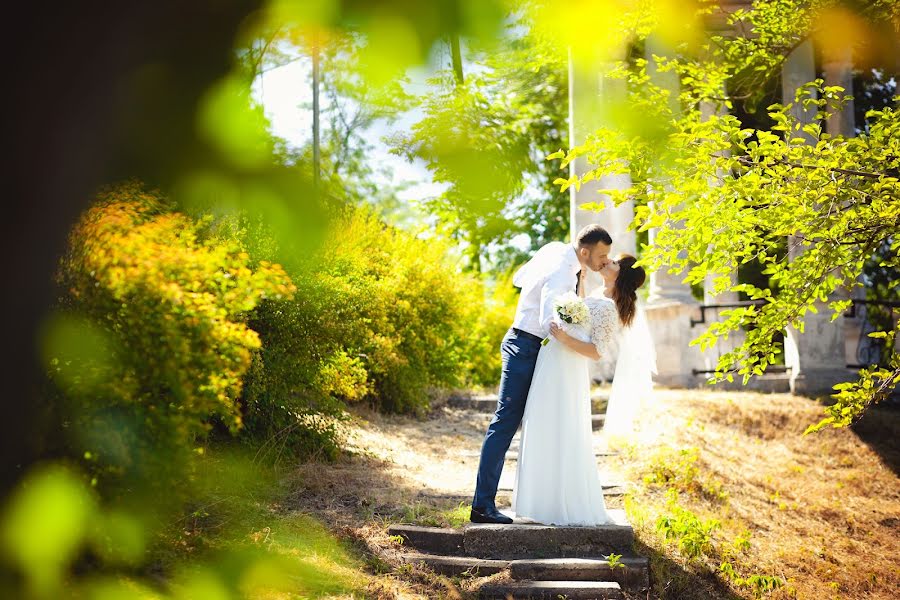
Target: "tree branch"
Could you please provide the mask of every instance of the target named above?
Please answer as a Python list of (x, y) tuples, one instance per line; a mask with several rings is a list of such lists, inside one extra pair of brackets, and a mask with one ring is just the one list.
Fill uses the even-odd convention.
[[(875, 179), (892, 176), (889, 172), (881, 173), (834, 167), (823, 167), (823, 166), (798, 163), (777, 159), (775, 163), (795, 168), (811, 170), (823, 169), (827, 171), (847, 175), (863, 177)], [(740, 163), (750, 167), (760, 165), (748, 157), (743, 156), (736, 158)]]

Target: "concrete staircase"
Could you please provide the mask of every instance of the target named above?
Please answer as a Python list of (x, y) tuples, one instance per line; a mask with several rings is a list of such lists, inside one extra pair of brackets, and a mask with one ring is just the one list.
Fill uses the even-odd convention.
[[(447, 402), (447, 406), (452, 408), (488, 414), (493, 413), (497, 406), (497, 394), (481, 395), (451, 396)], [(603, 466), (603, 459), (618, 454), (609, 450), (603, 445), (595, 446), (595, 452), (601, 471), (601, 478), (606, 496), (621, 496), (626, 488), (625, 484), (618, 480), (618, 476), (604, 471)], [(506, 463), (498, 487), (499, 492), (511, 492), (515, 479), (515, 468), (518, 458), (521, 429), (515, 434), (505, 458)], [(592, 412), (592, 428), (596, 432), (602, 428), (605, 418), (605, 412), (608, 401), (608, 394), (599, 393), (592, 396), (591, 400)], [(480, 454), (480, 448), (473, 448), (461, 456), (468, 458), (478, 458)]]
[[(649, 587), (648, 559), (632, 555), (633, 531), (622, 510), (612, 510), (613, 523), (596, 527), (565, 527), (549, 526), (518, 520), (510, 525), (471, 524), (459, 529), (449, 529), (403, 525), (389, 527), (390, 535), (401, 537), (406, 550), (402, 557), (405, 562), (425, 565), (437, 572), (448, 576), (463, 575), (487, 576), (501, 573), (506, 576), (482, 585), (479, 591), (480, 598), (545, 598), (594, 599), (623, 598), (623, 591), (639, 592)], [(607, 557), (612, 553), (624, 555), (616, 565), (611, 565)]]
[[(649, 588), (649, 565), (647, 559), (633, 554), (633, 530), (622, 510), (609, 510), (613, 523), (597, 527), (568, 527), (548, 526), (520, 519), (509, 525), (469, 524), (460, 529), (450, 529), (397, 524), (389, 528), (389, 535), (401, 537), (404, 547), (402, 561), (412, 564), (423, 564), (438, 573), (449, 576), (467, 575), (481, 577), (494, 576), (479, 588), (480, 598), (525, 599), (599, 599), (624, 598), (626, 593), (638, 593)], [(595, 451), (606, 497), (621, 495), (626, 485), (605, 467), (605, 459), (617, 453), (608, 451), (600, 438), (595, 438)], [(488, 414), (496, 411), (497, 395), (451, 397), (446, 405), (451, 408)], [(513, 439), (499, 485), (499, 491), (511, 491), (517, 465), (520, 431)], [(602, 429), (608, 397), (598, 395), (592, 398), (592, 423), (595, 431)], [(474, 447), (465, 457), (478, 458), (480, 451)], [(612, 565), (608, 558), (611, 553), (623, 556)]]
[[(497, 407), (497, 394), (489, 394), (487, 395), (463, 395), (451, 396), (447, 401), (447, 406), (453, 408), (470, 410), (488, 413), (493, 413)], [(601, 418), (595, 421), (595, 429), (600, 428), (596, 426), (598, 421), (602, 427), (602, 421), (608, 401), (608, 395), (600, 393), (592, 396), (591, 401), (593, 416)]]

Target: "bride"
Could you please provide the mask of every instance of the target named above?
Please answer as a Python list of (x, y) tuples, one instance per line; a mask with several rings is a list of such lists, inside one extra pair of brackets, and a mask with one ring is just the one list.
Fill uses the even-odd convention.
[(644, 283), (646, 275), (633, 256), (623, 255), (599, 271), (606, 287), (584, 298), (583, 282), (579, 281), (578, 290), (590, 312), (590, 322), (582, 325), (551, 324), (552, 341), (540, 349), (524, 412), (517, 470), (511, 508), (517, 516), (552, 525), (596, 525), (611, 522), (606, 509), (592, 442), (589, 360), (597, 360), (620, 334), (634, 323), (637, 310), (637, 291)]

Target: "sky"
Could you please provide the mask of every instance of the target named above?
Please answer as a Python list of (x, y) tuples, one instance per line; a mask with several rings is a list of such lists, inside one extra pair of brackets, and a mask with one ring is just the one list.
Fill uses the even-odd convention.
[[(253, 95), (263, 106), (265, 114), (270, 121), (272, 134), (285, 140), (293, 146), (300, 147), (312, 139), (312, 110), (306, 107), (312, 104), (312, 93), (310, 81), (311, 61), (308, 57), (299, 57), (283, 66), (267, 70), (254, 84)], [(433, 235), (433, 221), (416, 208), (418, 201), (440, 195), (444, 189), (444, 185), (433, 182), (425, 163), (421, 160), (411, 163), (404, 158), (390, 153), (388, 147), (383, 138), (396, 131), (407, 131), (423, 116), (420, 109), (414, 109), (405, 113), (392, 125), (376, 124), (365, 137), (372, 146), (372, 161), (388, 173), (390, 177), (383, 183), (401, 187), (396, 195), (399, 199), (410, 203), (413, 208), (412, 213), (424, 217), (412, 228), (420, 236)], [(415, 95), (425, 94), (430, 90), (426, 80), (433, 73), (422, 67), (407, 71), (405, 88), (408, 93)], [(530, 244), (529, 235), (520, 234), (507, 241), (509, 245), (525, 250)], [(380, 169), (375, 169), (375, 180), (382, 179)], [(477, 65), (467, 63), (466, 69), (476, 69)], [(485, 252), (490, 253), (494, 247), (488, 247)], [(436, 63), (441, 61), (438, 57), (434, 57)], [(320, 95), (320, 102), (326, 99)]]
[[(286, 140), (293, 146), (299, 147), (310, 141), (312, 136), (312, 111), (304, 107), (312, 104), (312, 92), (309, 80), (311, 69), (311, 61), (304, 57), (287, 64), (267, 71), (254, 84), (254, 95), (262, 104), (273, 134)], [(430, 174), (423, 162), (410, 163), (406, 159), (389, 153), (388, 148), (382, 139), (393, 131), (407, 129), (422, 116), (415, 111), (410, 111), (402, 116), (397, 122), (390, 126), (379, 124), (372, 128), (368, 138), (373, 147), (372, 160), (386, 169), (393, 177), (384, 183), (400, 184), (407, 183), (408, 187), (397, 194), (400, 199), (411, 201), (437, 196), (443, 189), (441, 185), (432, 182)], [(426, 74), (422, 72), (412, 72), (408, 91), (424, 92)], [(324, 101), (324, 97), (320, 95), (320, 101)]]

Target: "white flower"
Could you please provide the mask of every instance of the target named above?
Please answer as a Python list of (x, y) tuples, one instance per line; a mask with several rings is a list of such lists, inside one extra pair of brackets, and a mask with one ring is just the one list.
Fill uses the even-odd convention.
[(568, 292), (556, 299), (555, 306), (556, 312), (561, 320), (570, 324), (582, 324), (587, 322), (590, 318), (589, 311), (582, 298), (573, 292)]

